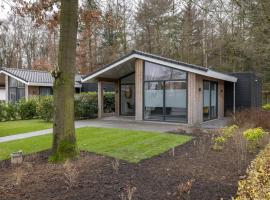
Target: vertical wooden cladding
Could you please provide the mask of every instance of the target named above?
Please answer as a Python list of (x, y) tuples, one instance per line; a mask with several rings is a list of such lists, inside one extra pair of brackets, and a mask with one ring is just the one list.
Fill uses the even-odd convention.
[(103, 93), (103, 81), (99, 80), (98, 83), (98, 118), (101, 118), (103, 115), (103, 96), (104, 98)]
[(188, 110), (188, 124), (193, 124), (196, 119), (195, 120), (196, 116), (196, 97), (195, 99), (196, 93), (196, 74), (192, 73), (188, 73), (188, 105), (187, 104)]
[(136, 92), (135, 99), (136, 104), (135, 107), (135, 119), (138, 120), (143, 120), (143, 60), (139, 59), (136, 59), (135, 64), (135, 94)]
[(194, 124), (203, 122), (203, 81), (206, 80), (214, 81), (218, 82), (218, 117), (219, 119), (224, 117), (224, 81), (211, 78), (192, 73), (189, 72), (188, 75), (188, 123), (194, 125)]
[(224, 116), (224, 81), (220, 80), (218, 82), (218, 118), (223, 118)]

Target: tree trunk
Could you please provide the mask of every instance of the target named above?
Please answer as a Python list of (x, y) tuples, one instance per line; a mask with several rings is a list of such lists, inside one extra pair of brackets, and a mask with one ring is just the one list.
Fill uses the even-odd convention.
[(60, 25), (60, 39), (59, 44), (58, 65), (53, 73), (54, 78), (55, 76), (54, 89), (54, 113), (53, 136), (53, 141), (51, 161), (62, 161), (72, 157), (76, 156), (78, 152), (76, 141), (74, 121), (74, 91), (75, 65), (76, 48), (77, 30), (77, 20), (78, 0), (61, 0)]

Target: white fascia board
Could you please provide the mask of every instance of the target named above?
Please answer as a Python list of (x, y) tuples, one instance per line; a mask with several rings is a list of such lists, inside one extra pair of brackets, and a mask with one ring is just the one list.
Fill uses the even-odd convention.
[(0, 75), (2, 73), (15, 79), (20, 82), (24, 83), (24, 84), (28, 85), (28, 82), (24, 81), (24, 80), (17, 77), (3, 70), (0, 70)]
[(131, 55), (105, 68), (100, 70), (93, 74), (89, 76), (84, 79), (82, 79), (82, 82), (86, 82), (89, 80), (94, 78), (103, 73), (108, 71), (129, 60), (133, 58), (136, 58), (151, 62), (163, 65), (177, 69), (198, 74), (209, 77), (223, 80), (231, 82), (237, 82), (237, 78), (232, 76), (210, 70), (204, 71), (184, 66), (180, 64), (177, 64), (161, 60), (160, 60), (146, 56), (134, 53), (134, 54)]

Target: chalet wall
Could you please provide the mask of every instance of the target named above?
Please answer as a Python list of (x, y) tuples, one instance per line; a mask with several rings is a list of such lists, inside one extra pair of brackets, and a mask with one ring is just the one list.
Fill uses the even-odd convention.
[(143, 120), (143, 60), (137, 59), (135, 62), (135, 94), (136, 92), (135, 99), (136, 104), (135, 109), (135, 119), (138, 120)]
[(39, 86), (28, 86), (28, 96), (35, 96), (39, 95)]
[(214, 81), (218, 82), (218, 117), (219, 119), (224, 117), (224, 81), (216, 79), (211, 78), (204, 76), (192, 73), (188, 73), (188, 123), (190, 124), (194, 124), (203, 122), (203, 81), (206, 80)]

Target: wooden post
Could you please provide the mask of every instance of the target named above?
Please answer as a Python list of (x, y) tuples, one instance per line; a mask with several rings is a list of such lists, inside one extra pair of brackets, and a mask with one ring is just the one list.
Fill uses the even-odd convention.
[(138, 120), (143, 120), (143, 60), (141, 60), (137, 59), (135, 62), (135, 90), (136, 94), (135, 99), (136, 104), (135, 109), (135, 119)]
[(120, 100), (119, 102), (120, 94), (120, 81), (118, 80), (116, 81), (115, 82), (115, 112), (116, 116), (119, 116), (120, 112)]
[(29, 90), (28, 91), (29, 88), (27, 87), (29, 86), (25, 84), (25, 100), (28, 100), (29, 98)]
[(104, 99), (103, 90), (103, 81), (98, 81), (98, 118), (101, 118), (103, 115), (103, 107), (104, 109), (103, 102), (104, 104), (103, 97)]
[(5, 75), (5, 84), (6, 98), (6, 102), (9, 102), (9, 83), (8, 79), (9, 79), (7, 75)]

